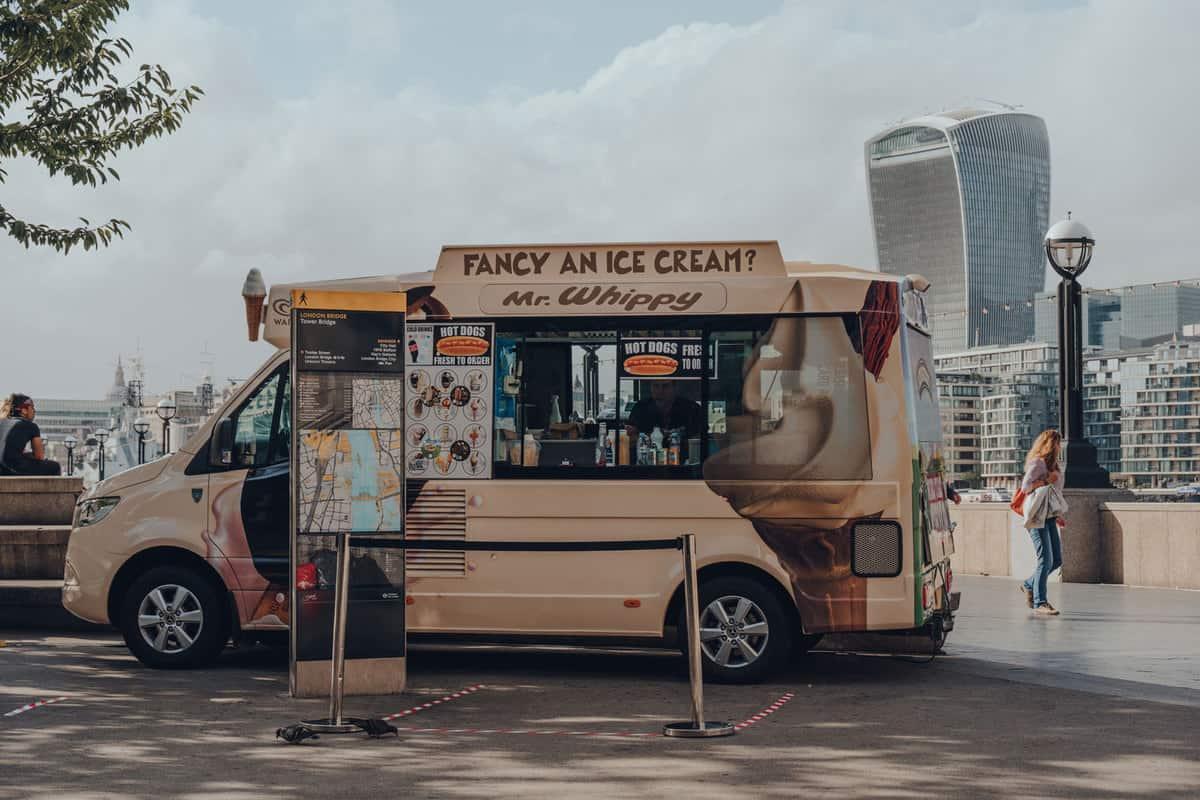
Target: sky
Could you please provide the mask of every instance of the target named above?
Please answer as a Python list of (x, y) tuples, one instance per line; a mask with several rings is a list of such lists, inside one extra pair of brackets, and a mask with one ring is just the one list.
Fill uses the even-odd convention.
[(654, 3), (470, 2), (139, 0), (110, 30), (132, 41), (135, 62), (162, 63), (178, 85), (196, 83), (206, 92), (180, 131), (113, 160), (122, 180), (92, 191), (49, 177), (29, 160), (11, 160), (0, 195), (17, 216), (66, 227), (79, 218), (128, 220), (133, 231), (108, 249), (62, 255), (0, 239), (0, 389), (43, 397), (100, 398), (110, 384), (117, 356), (143, 356), (148, 393), (196, 384), (207, 362), (218, 380), (247, 377), (270, 354), (269, 344), (247, 342), (240, 285), (249, 267), (261, 268), (267, 283), (430, 270), (443, 243), (779, 239), (785, 257), (875, 267), (862, 148), (869, 136), (905, 117), (992, 99), (1044, 117), (1052, 146), (1052, 221), (1071, 211), (1097, 234), (1097, 252), (1084, 282), (1095, 287), (1200, 277), (1190, 233), (1200, 215), (1200, 161), (1195, 143), (1200, 4), (1189, 2), (791, 2), (675, 0)]

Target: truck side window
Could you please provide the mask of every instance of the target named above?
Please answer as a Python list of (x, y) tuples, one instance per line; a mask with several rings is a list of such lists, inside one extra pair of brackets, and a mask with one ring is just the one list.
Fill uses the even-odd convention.
[[(272, 436), (275, 429), (274, 423), (280, 410), (278, 400), (282, 399), (280, 390), (285, 374), (279, 370), (264, 381), (233, 415), (235, 431), (233, 454), (233, 465), (244, 467), (259, 467), (270, 464)], [(283, 453), (286, 459), (286, 448)]]

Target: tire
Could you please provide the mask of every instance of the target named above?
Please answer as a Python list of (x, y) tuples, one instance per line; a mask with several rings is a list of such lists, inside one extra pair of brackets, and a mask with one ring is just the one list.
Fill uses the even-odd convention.
[(146, 666), (161, 669), (187, 669), (208, 665), (220, 654), (229, 637), (229, 616), (222, 590), (211, 578), (189, 567), (167, 565), (151, 568), (132, 582), (120, 603), (117, 624), (130, 651)]
[[(787, 663), (795, 647), (798, 624), (795, 612), (790, 613), (775, 590), (759, 580), (737, 576), (727, 576), (701, 582), (699, 600), (701, 624), (701, 659), (705, 680), (720, 683), (744, 684), (761, 682)], [(681, 613), (679, 627), (683, 652), (687, 653), (685, 609)], [(719, 616), (722, 610), (727, 621), (723, 622)], [(755, 632), (748, 635), (747, 627)]]

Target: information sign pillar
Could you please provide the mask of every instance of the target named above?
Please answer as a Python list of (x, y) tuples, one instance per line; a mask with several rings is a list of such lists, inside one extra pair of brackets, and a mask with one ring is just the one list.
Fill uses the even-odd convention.
[(393, 539), (403, 538), (405, 505), (404, 446), (404, 346), (405, 294), (398, 292), (360, 293), (295, 290), (292, 297), (291, 451), (292, 609), (290, 688), (294, 697), (330, 696), (330, 727), (342, 723), (341, 694), (397, 694), (405, 686), (404, 551), (371, 546), (370, 538)]

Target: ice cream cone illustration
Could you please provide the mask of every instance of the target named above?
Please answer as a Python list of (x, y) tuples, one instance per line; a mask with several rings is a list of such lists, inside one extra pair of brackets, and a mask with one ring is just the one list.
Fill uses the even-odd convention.
[(242, 289), (242, 295), (244, 299), (249, 340), (257, 342), (263, 314), (266, 289), (260, 270), (256, 268), (251, 268), (248, 273)]

